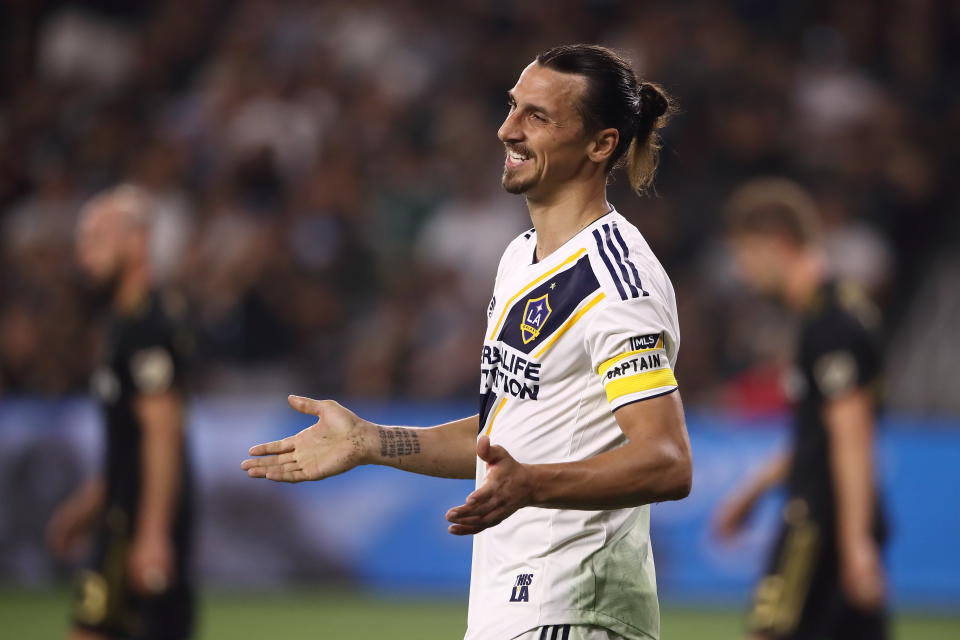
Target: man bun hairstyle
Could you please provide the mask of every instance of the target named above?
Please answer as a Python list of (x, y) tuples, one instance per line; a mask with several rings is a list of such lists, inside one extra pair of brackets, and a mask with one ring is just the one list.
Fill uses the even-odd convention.
[(674, 109), (672, 98), (656, 83), (640, 82), (629, 61), (613, 50), (598, 45), (575, 44), (555, 47), (539, 54), (535, 61), (540, 65), (559, 72), (581, 75), (586, 78), (586, 89), (578, 107), (587, 133), (594, 133), (606, 128), (615, 128), (619, 133), (619, 141), (606, 167), (608, 172), (625, 165), (632, 189), (639, 194), (648, 190), (652, 184), (658, 161), (660, 139), (657, 131), (665, 126)]

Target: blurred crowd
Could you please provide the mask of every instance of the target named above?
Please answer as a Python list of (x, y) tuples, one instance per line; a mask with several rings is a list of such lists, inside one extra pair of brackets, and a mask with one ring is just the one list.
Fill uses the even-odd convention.
[(732, 276), (722, 237), (724, 200), (736, 185), (754, 175), (787, 174), (811, 189), (821, 208), (834, 270), (865, 285), (885, 309), (890, 342), (900, 345), (893, 397), (904, 409), (960, 411), (956, 382), (909, 386), (938, 359), (949, 373), (960, 357), (957, 295), (958, 185), (960, 3), (943, 0), (899, 0), (851, 2), (769, 0), (642, 2), (607, 0), (418, 2), (414, 0), (193, 0), (52, 2), (9, 0), (0, 11), (0, 393), (68, 393), (84, 389), (93, 353), (93, 310), (77, 284), (71, 247), (77, 210), (92, 193), (120, 182), (135, 183), (151, 194), (154, 212), (154, 270), (159, 285), (186, 295), (196, 336), (195, 388), (209, 392), (267, 392), (388, 398), (472, 397), (477, 391), (479, 349), (498, 256), (511, 237), (531, 225), (522, 199), (504, 194), (499, 181), (503, 152), (495, 132), (507, 110), (505, 93), (537, 51), (562, 43), (592, 40), (627, 52), (644, 78), (659, 82), (676, 96), (681, 111), (666, 132), (656, 194), (637, 200), (620, 177), (611, 185), (611, 201), (639, 226), (674, 280), (684, 340), (677, 372), (689, 401), (758, 412), (783, 406), (776, 375), (789, 357), (790, 321), (774, 306), (746, 295)]

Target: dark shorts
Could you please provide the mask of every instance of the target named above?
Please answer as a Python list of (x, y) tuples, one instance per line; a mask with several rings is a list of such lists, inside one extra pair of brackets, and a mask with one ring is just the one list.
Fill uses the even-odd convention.
[(780, 640), (885, 640), (888, 636), (886, 610), (864, 611), (850, 603), (841, 587), (838, 559), (831, 525), (825, 526), (811, 515), (803, 499), (793, 498), (784, 509), (784, 522), (773, 549), (766, 573), (757, 587), (748, 621), (749, 630)]
[(127, 569), (131, 538), (128, 532), (130, 519), (123, 510), (115, 507), (108, 510), (102, 526), (97, 535), (92, 559), (88, 569), (81, 572), (77, 582), (72, 615), (74, 626), (111, 638), (143, 640), (185, 640), (191, 636), (194, 617), (194, 600), (191, 587), (185, 579), (186, 573), (182, 549), (183, 545), (175, 545), (178, 556), (175, 561), (176, 573), (172, 586), (160, 595), (147, 597), (137, 594), (130, 586)]

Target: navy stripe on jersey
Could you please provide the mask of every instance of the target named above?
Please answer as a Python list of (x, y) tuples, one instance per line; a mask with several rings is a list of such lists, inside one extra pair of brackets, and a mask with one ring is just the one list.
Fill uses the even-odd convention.
[(605, 224), (602, 227), (604, 231), (607, 246), (610, 250), (610, 252), (622, 275), (624, 280), (631, 292), (631, 298), (639, 297), (639, 292), (636, 286), (630, 280), (627, 269), (622, 259), (611, 238), (611, 231), (609, 225)]
[(598, 229), (592, 232), (597, 244), (599, 254), (605, 265), (613, 281), (616, 286), (622, 300), (626, 299), (627, 295), (612, 264), (609, 259), (604, 249), (602, 239)]
[(615, 222), (612, 225), (613, 236), (615, 237), (622, 249), (624, 258), (632, 273), (635, 283), (644, 296), (649, 296), (649, 294), (643, 287), (638, 270), (634, 264), (629, 258), (629, 254), (627, 245)]
[(479, 407), (479, 424), (478, 433), (483, 431), (488, 417), (496, 403), (497, 397), (491, 388), (480, 394)]
[(538, 640), (569, 640), (571, 626), (569, 623), (564, 625), (542, 626)]
[[(541, 284), (517, 299), (507, 314), (503, 326), (497, 339), (527, 355), (541, 344), (573, 314), (584, 299), (600, 287), (589, 260), (589, 256), (585, 255), (576, 262), (573, 267), (545, 279)], [(524, 314), (527, 310), (527, 301), (548, 295), (550, 312), (539, 328), (539, 333), (535, 338), (525, 343), (521, 326)]]

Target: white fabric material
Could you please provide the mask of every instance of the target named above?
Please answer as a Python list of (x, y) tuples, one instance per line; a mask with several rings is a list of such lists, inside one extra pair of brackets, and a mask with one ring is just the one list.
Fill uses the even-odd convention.
[[(636, 227), (614, 211), (596, 220), (541, 262), (532, 264), (537, 235), (532, 231), (522, 234), (507, 247), (499, 266), (484, 345), (481, 370), (481, 431), (522, 463), (552, 463), (582, 460), (622, 446), (627, 441), (612, 412), (623, 404), (671, 391), (675, 386), (640, 390), (609, 401), (598, 366), (612, 358), (625, 358), (656, 335), (664, 369), (672, 376), (680, 339), (674, 291), (668, 277)], [(633, 508), (591, 511), (536, 508), (523, 508), (500, 524), (475, 536), (467, 640), (510, 639), (544, 625), (597, 625), (629, 639), (659, 638), (659, 618), (653, 557), (649, 537), (649, 505)], [(484, 482), (486, 465), (478, 460), (477, 487)]]

